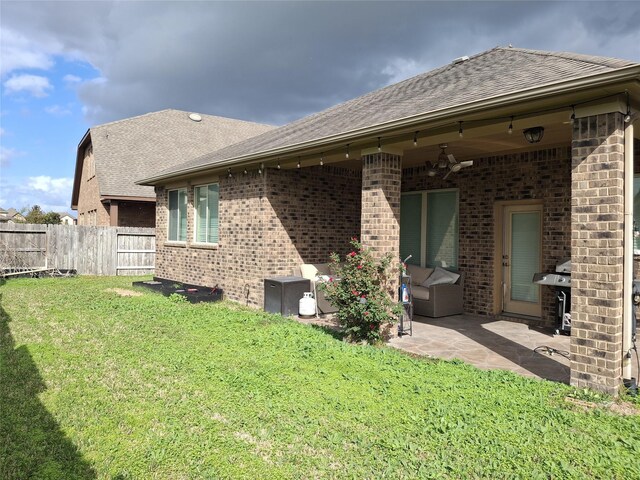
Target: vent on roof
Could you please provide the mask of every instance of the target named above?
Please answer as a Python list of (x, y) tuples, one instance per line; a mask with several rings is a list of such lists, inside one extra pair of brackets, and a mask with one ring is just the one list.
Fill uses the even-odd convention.
[(189, 113), (189, 117), (192, 121), (199, 122), (203, 119), (202, 118), (199, 114), (195, 113), (191, 113), (190, 115)]
[(470, 59), (469, 58), (468, 56), (464, 56), (456, 58), (452, 62), (452, 64), (458, 64), (466, 61)]

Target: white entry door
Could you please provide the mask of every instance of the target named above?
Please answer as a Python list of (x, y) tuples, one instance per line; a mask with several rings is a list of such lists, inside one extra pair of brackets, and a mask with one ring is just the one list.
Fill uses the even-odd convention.
[(532, 282), (533, 275), (541, 270), (542, 237), (541, 233), (542, 217), (542, 205), (512, 205), (504, 207), (503, 229), (504, 233), (502, 262), (503, 270), (503, 312), (537, 317), (541, 316), (540, 286)]

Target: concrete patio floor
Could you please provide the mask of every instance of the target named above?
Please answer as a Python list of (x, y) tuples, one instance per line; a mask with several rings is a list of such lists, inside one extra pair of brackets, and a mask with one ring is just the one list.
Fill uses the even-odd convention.
[[(564, 354), (569, 355), (570, 339), (569, 335), (555, 335), (551, 328), (534, 327), (514, 321), (469, 315), (456, 315), (442, 318), (415, 317), (413, 323), (413, 335), (395, 336), (387, 343), (391, 346), (418, 355), (435, 358), (448, 359), (457, 358), (482, 369), (505, 369), (527, 376), (547, 379), (568, 384), (570, 379), (570, 361)], [(299, 319), (304, 323), (311, 323), (329, 327), (337, 327), (335, 321), (329, 318)], [(632, 360), (633, 376), (638, 377), (635, 354)]]

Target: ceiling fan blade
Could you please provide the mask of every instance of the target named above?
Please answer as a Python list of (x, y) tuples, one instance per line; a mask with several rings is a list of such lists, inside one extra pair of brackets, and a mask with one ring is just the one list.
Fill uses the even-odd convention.
[(457, 163), (453, 154), (447, 154), (447, 156), (449, 164), (455, 164)]
[(469, 167), (473, 165), (473, 160), (468, 160), (470, 161), (466, 161), (460, 162), (461, 169), (462, 168), (464, 168)]
[(446, 180), (452, 172), (452, 170), (450, 170), (444, 175), (443, 180)]

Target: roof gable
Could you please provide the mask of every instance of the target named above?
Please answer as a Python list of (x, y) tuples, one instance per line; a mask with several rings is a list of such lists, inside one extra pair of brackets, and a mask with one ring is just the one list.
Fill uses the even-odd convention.
[(156, 198), (153, 187), (136, 185), (134, 181), (245, 139), (273, 129), (273, 126), (209, 115), (199, 114), (193, 120), (188, 112), (168, 109), (101, 125), (90, 128), (78, 147), (76, 172), (71, 205), (77, 205), (79, 185), (85, 148), (91, 141), (95, 162), (100, 196), (115, 196)]

